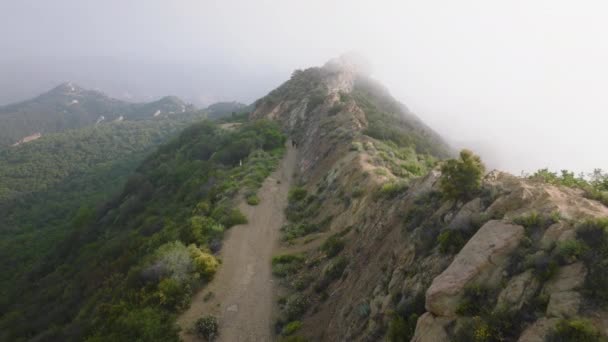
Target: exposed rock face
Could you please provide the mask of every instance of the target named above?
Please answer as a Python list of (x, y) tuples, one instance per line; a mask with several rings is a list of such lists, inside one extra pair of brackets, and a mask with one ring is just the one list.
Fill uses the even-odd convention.
[(411, 341), (414, 342), (449, 342), (450, 338), (446, 332), (445, 327), (453, 320), (443, 317), (437, 317), (432, 314), (427, 312), (418, 319), (416, 327), (416, 332), (414, 336)]
[(487, 210), (490, 215), (503, 215), (507, 218), (514, 218), (533, 210), (541, 214), (549, 214), (553, 212), (559, 212), (562, 217), (568, 219), (579, 219), (583, 217), (608, 217), (608, 208), (600, 203), (584, 198), (581, 190), (540, 183), (516, 177), (509, 174), (493, 170), (485, 179), (487, 184), (506, 194), (498, 198)]
[(446, 270), (434, 279), (426, 294), (426, 309), (435, 315), (452, 317), (456, 315), (456, 311), (466, 286), (472, 284), (476, 281), (491, 282), (495, 283), (499, 280), (507, 258), (508, 254), (516, 248), (524, 234), (524, 227), (507, 223), (500, 221), (494, 220), (486, 223), (467, 243)]
[(523, 306), (525, 302), (529, 301), (539, 288), (540, 284), (533, 274), (532, 270), (528, 270), (514, 277), (508, 282), (506, 286), (500, 293), (498, 298), (496, 307), (497, 309), (506, 308), (514, 308), (519, 309)]
[[(597, 202), (585, 199), (580, 191), (541, 183), (495, 171), (484, 177), (482, 194), (464, 203), (443, 198), (437, 183), (441, 173), (436, 168), (416, 179), (407, 179), (407, 188), (389, 198), (377, 196), (378, 190), (388, 182), (404, 180), (387, 165), (379, 162), (384, 152), (391, 159), (399, 152), (382, 150), (382, 143), (367, 134), (373, 122), (358, 94), (370, 90), (362, 86), (361, 70), (357, 64), (338, 59), (322, 67), (295, 72), (291, 80), (256, 103), (252, 118), (277, 119), (298, 145), (298, 176), (309, 192), (321, 201), (322, 213), (333, 216), (330, 226), (312, 239), (298, 248), (306, 253), (311, 269), (299, 271), (298, 277), (322, 272), (337, 257), (329, 258), (318, 248), (328, 236), (338, 236), (346, 242), (340, 256), (346, 257), (348, 266), (342, 275), (319, 294), (309, 288), (303, 291), (314, 303), (302, 319), (301, 334), (315, 341), (379, 341), (385, 338), (395, 313), (405, 320), (419, 316), (413, 341), (452, 341), (457, 328), (465, 327), (472, 318), (455, 313), (465, 297), (465, 290), (470, 284), (487, 287), (491, 293), (483, 304), (483, 315), (489, 316), (503, 308), (525, 314), (526, 320), (511, 330), (509, 338), (524, 341), (542, 341), (559, 318), (579, 314), (580, 288), (587, 274), (582, 264), (566, 265), (547, 282), (542, 275), (542, 262), (555, 262), (556, 243), (576, 238), (577, 222), (587, 218), (608, 217), (608, 208)], [(512, 223), (515, 219), (534, 212), (544, 219), (558, 212), (564, 219), (552, 225), (529, 229)], [(440, 247), (439, 234), (447, 230), (463, 238), (446, 252)], [(377, 89), (364, 93), (376, 102), (390, 96), (386, 91)], [(531, 305), (546, 305), (546, 310), (527, 311)], [(407, 108), (398, 113), (407, 119)], [(392, 108), (405, 108), (393, 103)], [(429, 130), (424, 136), (434, 136)]]
[(533, 324), (527, 328), (523, 332), (517, 342), (545, 342), (546, 336), (555, 326), (559, 320), (555, 318), (541, 318)]

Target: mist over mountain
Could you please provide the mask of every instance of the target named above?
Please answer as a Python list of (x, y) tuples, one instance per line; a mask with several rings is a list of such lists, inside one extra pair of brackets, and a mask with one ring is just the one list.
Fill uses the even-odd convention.
[(216, 102), (238, 100), (242, 102), (249, 103), (278, 84), (290, 72), (267, 66), (249, 67), (229, 62), (205, 60), (185, 63), (154, 61), (143, 63), (133, 59), (104, 57), (28, 57), (17, 59), (10, 59), (0, 56), (0, 74), (5, 75), (0, 80), (0, 105), (21, 101), (35, 96), (61, 83), (72, 82), (88, 89), (97, 89), (115, 98), (132, 102), (148, 102), (168, 94), (175, 94), (187, 102), (203, 107)]

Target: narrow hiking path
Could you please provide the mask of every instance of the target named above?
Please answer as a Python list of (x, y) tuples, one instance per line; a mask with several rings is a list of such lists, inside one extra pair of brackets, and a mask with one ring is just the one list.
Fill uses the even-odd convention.
[(248, 224), (232, 227), (227, 232), (221, 252), (222, 264), (211, 283), (194, 296), (190, 308), (178, 317), (177, 322), (182, 329), (181, 338), (187, 342), (200, 340), (195, 336), (186, 332), (197, 319), (204, 315), (211, 314), (218, 318), (220, 326), (220, 333), (217, 341), (235, 342), (248, 341), (271, 341), (273, 337), (274, 286), (271, 270), (271, 258), (278, 247), (280, 229), (284, 222), (284, 210), (296, 162), (296, 151), (288, 144), (285, 155), (275, 172), (266, 179), (258, 192), (261, 202), (256, 206), (249, 206), (243, 201), (238, 207), (248, 219)]

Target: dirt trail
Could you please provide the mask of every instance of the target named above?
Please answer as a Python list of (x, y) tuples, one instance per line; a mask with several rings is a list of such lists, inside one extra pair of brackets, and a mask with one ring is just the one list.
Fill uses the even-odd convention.
[[(274, 288), (270, 260), (278, 246), (280, 228), (284, 222), (284, 209), (296, 161), (296, 152), (289, 144), (288, 148), (277, 170), (266, 179), (258, 192), (261, 202), (256, 206), (250, 206), (243, 202), (238, 206), (248, 219), (248, 224), (233, 227), (227, 231), (221, 253), (222, 265), (209, 285), (194, 296), (191, 307), (180, 316), (177, 321), (182, 328), (181, 338), (185, 341), (200, 341), (197, 337), (186, 332), (198, 318), (208, 313), (217, 316), (220, 324), (220, 335), (216, 341), (236, 342), (247, 341), (273, 341), (273, 311), (275, 306), (273, 298)], [(212, 297), (205, 301), (205, 297), (211, 292)]]

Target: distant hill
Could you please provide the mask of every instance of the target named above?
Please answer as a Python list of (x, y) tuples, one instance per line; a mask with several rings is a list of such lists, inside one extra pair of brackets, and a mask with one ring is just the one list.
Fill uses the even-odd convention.
[(214, 119), (214, 120), (231, 116), (233, 113), (250, 112), (252, 108), (242, 103), (233, 101), (231, 102), (218, 102), (208, 106), (205, 110), (209, 119)]
[(5, 106), (0, 107), (0, 147), (31, 141), (42, 135), (111, 121), (138, 120), (152, 118), (160, 118), (175, 114), (195, 111), (194, 107), (187, 104), (177, 97), (165, 97), (151, 103), (131, 103), (111, 98), (101, 92), (82, 88), (72, 83), (64, 83), (47, 92), (33, 99)]

